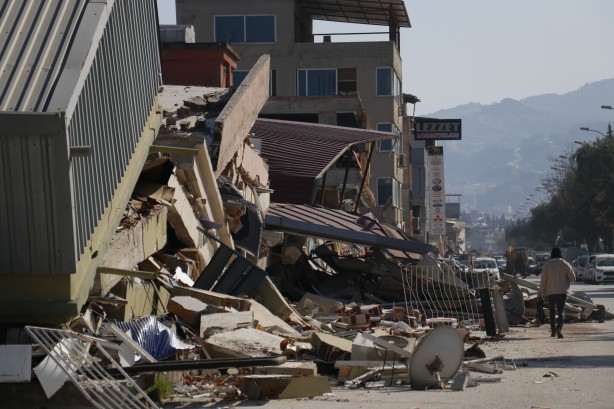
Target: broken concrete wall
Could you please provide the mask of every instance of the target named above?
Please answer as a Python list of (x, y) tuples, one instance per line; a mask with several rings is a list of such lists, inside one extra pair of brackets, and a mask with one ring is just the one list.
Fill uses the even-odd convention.
[[(139, 263), (160, 250), (166, 245), (167, 237), (167, 219), (168, 211), (166, 207), (160, 206), (148, 216), (140, 218), (133, 227), (124, 227), (117, 231), (110, 244), (107, 253), (105, 253), (101, 266), (127, 270), (131, 270)], [(105, 294), (116, 284), (120, 281), (122, 277), (117, 275), (100, 274), (99, 280), (95, 283), (92, 293)]]
[(215, 121), (215, 136), (220, 138), (219, 157), (212, 158), (215, 163), (215, 173), (218, 177), (223, 173), (227, 165), (239, 150), (247, 137), (259, 113), (269, 96), (270, 58), (267, 54), (261, 56)]

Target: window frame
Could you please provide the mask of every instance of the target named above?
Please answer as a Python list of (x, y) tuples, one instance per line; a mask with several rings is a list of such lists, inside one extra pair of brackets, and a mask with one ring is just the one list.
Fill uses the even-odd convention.
[[(238, 70), (238, 69), (233, 71), (233, 82), (232, 87), (236, 89), (243, 81), (249, 73), (249, 70)], [(245, 75), (238, 84), (235, 84), (235, 76), (237, 72), (244, 73), (245, 73)]]
[[(358, 95), (358, 75), (356, 67), (349, 67), (347, 68), (337, 68), (337, 95)], [(353, 78), (351, 79), (343, 78), (345, 79), (340, 79), (339, 71), (346, 73), (353, 73)], [(340, 85), (348, 86), (353, 89), (346, 91), (340, 91)]]
[(274, 68), (270, 70), (269, 79), (269, 96), (277, 96), (277, 72)]
[[(234, 15), (230, 14), (221, 14), (219, 15), (214, 15), (213, 34), (214, 42), (232, 43), (251, 44), (277, 44), (277, 18), (276, 14), (238, 14)], [(225, 17), (233, 17), (237, 18), (241, 17), (243, 20), (243, 41), (224, 41), (217, 38), (218, 18), (223, 18)], [(273, 39), (272, 41), (248, 41), (248, 24), (247, 22), (248, 18), (256, 18), (259, 17), (273, 17), (272, 31)]]
[[(375, 92), (377, 97), (394, 97), (399, 104), (401, 104), (402, 83), (399, 77), (393, 67), (389, 66), (382, 66), (376, 67), (375, 86)], [(380, 85), (379, 72), (383, 70), (388, 70), (390, 73), (390, 84), (387, 84), (387, 88), (389, 89), (390, 93), (386, 94), (380, 94), (380, 90), (379, 83)]]
[[(298, 68), (296, 71), (296, 95), (299, 96), (334, 96), (338, 95), (338, 73), (337, 68)], [(308, 72), (311, 71), (330, 71), (335, 73), (334, 84), (335, 88), (333, 94), (324, 94), (310, 95), (308, 91), (309, 89), (309, 83)], [(301, 77), (301, 72), (305, 72), (305, 94), (301, 95), (301, 83), (300, 85)]]
[(402, 190), (401, 182), (394, 178), (395, 177), (388, 176), (384, 177), (377, 177), (377, 182), (376, 205), (379, 207), (385, 206), (388, 200), (387, 196), (382, 202), (380, 199), (380, 181), (386, 180), (391, 181), (391, 194), (392, 198), (391, 205), (396, 208), (402, 209), (402, 202), (401, 198)]
[[(400, 131), (393, 122), (379, 122), (375, 124), (375, 130), (382, 132), (387, 132), (395, 134), (398, 138), (395, 140), (378, 141), (378, 152), (383, 153), (387, 153), (394, 152), (398, 155), (402, 154), (401, 153), (401, 133)], [(390, 131), (386, 130), (379, 129), (381, 125), (390, 125)], [(387, 143), (390, 142), (390, 149), (382, 148), (383, 143)]]

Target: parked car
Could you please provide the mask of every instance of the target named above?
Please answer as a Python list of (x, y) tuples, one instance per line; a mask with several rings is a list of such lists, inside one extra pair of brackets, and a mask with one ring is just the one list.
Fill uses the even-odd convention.
[(550, 253), (540, 253), (535, 255), (535, 262), (536, 266), (534, 270), (533, 274), (537, 275), (541, 274), (541, 271), (543, 266), (550, 258)]
[(473, 269), (473, 273), (483, 272), (487, 272), (489, 277), (499, 280), (500, 278), (499, 268), (497, 263), (495, 259), (491, 257), (478, 257), (474, 260)]
[(496, 260), (498, 267), (500, 273), (504, 273), (506, 272), (507, 264), (506, 260), (504, 259), (498, 259)]
[(529, 257), (528, 260), (528, 264), (525, 277), (529, 275), (539, 275), (541, 272), (541, 268), (533, 257)]
[(588, 262), (589, 258), (589, 254), (583, 254), (573, 261), (571, 264), (574, 269), (574, 273), (576, 277), (576, 281), (582, 281), (584, 280)]
[(596, 254), (589, 257), (585, 274), (584, 281), (588, 283), (598, 284), (606, 282), (614, 282), (614, 254)]

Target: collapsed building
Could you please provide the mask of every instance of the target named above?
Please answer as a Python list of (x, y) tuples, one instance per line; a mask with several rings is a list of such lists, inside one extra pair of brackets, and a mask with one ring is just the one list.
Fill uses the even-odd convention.
[[(269, 95), (269, 56), (263, 55), (236, 89), (161, 84), (154, 4), (122, 0), (102, 4), (76, 0), (65, 6), (20, 9), (13, 4), (1, 12), (31, 33), (65, 32), (64, 38), (15, 35), (9, 39), (14, 54), (3, 56), (3, 62), (18, 61), (2, 73), (6, 86), (1, 102), (0, 152), (4, 169), (1, 224), (4, 264), (0, 274), (2, 384), (40, 384), (46, 398), (53, 399), (59, 389), (74, 386), (89, 403), (103, 407), (132, 404), (138, 407), (157, 407), (156, 399), (176, 399), (197, 395), (206, 400), (314, 396), (330, 391), (329, 375), (348, 387), (405, 383), (415, 388), (445, 387), (463, 364), (465, 341), (505, 335), (511, 311), (527, 321), (523, 295), (484, 276), (468, 281), (431, 255), (431, 246), (410, 238), (363, 209), (371, 208), (373, 195), (368, 189), (369, 159), (376, 142), (396, 137), (388, 132), (257, 118)], [(572, 299), (577, 319), (590, 319), (596, 307), (589, 301)], [(178, 393), (164, 393), (152, 386), (174, 384)], [(136, 25), (147, 27), (135, 37), (126, 34)]]

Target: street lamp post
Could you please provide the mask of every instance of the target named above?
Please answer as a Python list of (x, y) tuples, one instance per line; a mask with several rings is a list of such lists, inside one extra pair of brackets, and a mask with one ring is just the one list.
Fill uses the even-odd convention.
[(608, 105), (603, 105), (602, 104), (601, 109), (614, 110), (614, 108), (612, 106)]
[(587, 127), (581, 127), (580, 130), (584, 131), (593, 132), (597, 133), (603, 136), (604, 137), (606, 137), (607, 136), (603, 133), (599, 131), (591, 129)]

